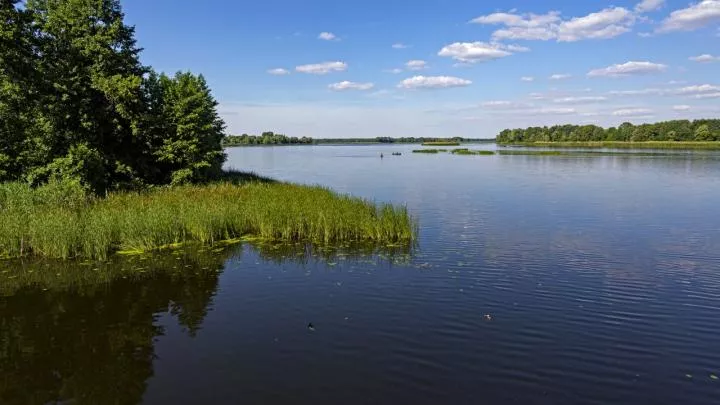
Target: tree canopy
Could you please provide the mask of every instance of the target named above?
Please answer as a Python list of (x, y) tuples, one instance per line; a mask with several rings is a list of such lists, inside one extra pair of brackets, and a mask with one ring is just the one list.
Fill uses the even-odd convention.
[(225, 157), (222, 151), (224, 124), (217, 114), (215, 101), (204, 78), (183, 71), (172, 77), (157, 73), (140, 63), (133, 27), (126, 25), (119, 0), (28, 0), (23, 7), (17, 7), (18, 0), (0, 0), (0, 168), (0, 181), (28, 181), (36, 185), (57, 178), (74, 178), (96, 192), (147, 185), (206, 181), (218, 175)]
[(593, 125), (561, 125), (549, 127), (532, 127), (524, 129), (506, 129), (499, 134), (496, 139), (498, 143), (551, 142), (574, 142), (625, 141), (639, 142), (650, 141), (720, 141), (720, 120), (703, 119), (694, 121), (684, 120), (675, 120), (648, 124), (634, 125), (627, 122), (622, 124), (618, 127), (604, 128)]

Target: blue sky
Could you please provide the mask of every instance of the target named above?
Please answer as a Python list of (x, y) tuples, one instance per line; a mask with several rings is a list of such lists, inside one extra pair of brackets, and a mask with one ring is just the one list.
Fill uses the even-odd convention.
[(397, 0), (338, 1), (334, 0), (215, 0), (210, 7), (188, 0), (123, 0), (127, 23), (135, 25), (143, 62), (165, 72), (188, 70), (203, 74), (211, 85), (230, 133), (257, 133), (270, 130), (294, 136), (331, 137), (424, 136), (492, 137), (503, 128), (562, 123), (591, 123), (606, 126), (628, 121), (636, 123), (680, 118), (719, 117), (720, 108), (720, 0), (553, 1)]

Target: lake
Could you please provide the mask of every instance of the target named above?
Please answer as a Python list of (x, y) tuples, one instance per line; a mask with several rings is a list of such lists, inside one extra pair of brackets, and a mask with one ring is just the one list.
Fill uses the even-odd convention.
[[(311, 251), (303, 246), (263, 245), (189, 249), (143, 257), (115, 258), (110, 263), (33, 261), (0, 263), (0, 404), (298, 404), (712, 404), (720, 398), (720, 152), (673, 152), (660, 156), (468, 156), (411, 154), (419, 145), (232, 147), (226, 165), (282, 180), (321, 185), (372, 200), (405, 204), (421, 224), (417, 247), (396, 252)], [(6, 278), (20, 267), (27, 281), (46, 273), (51, 280), (30, 282)], [(481, 144), (472, 149), (495, 149), (494, 144)]]

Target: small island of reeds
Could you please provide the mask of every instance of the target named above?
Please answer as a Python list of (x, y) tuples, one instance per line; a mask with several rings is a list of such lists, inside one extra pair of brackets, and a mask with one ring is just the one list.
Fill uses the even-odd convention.
[(429, 142), (424, 142), (423, 141), (422, 146), (459, 146), (461, 142), (453, 141), (427, 141)]
[(472, 150), (465, 148), (459, 148), (451, 150), (451, 153), (457, 155), (495, 155), (495, 151), (485, 150)]
[(442, 151), (438, 149), (418, 149), (411, 152), (415, 153), (432, 154), (436, 154)]
[(34, 188), (20, 182), (0, 184), (0, 257), (9, 258), (36, 256), (55, 258), (85, 258), (102, 259), (115, 252), (137, 253), (189, 242), (211, 243), (235, 238), (250, 237), (271, 241), (304, 242), (322, 244), (365, 242), (380, 244), (410, 243), (416, 235), (416, 224), (405, 207), (378, 203), (336, 193), (325, 188), (264, 181), (260, 180), (236, 184), (229, 182), (156, 188), (141, 192), (112, 193), (105, 197), (89, 195), (78, 183), (52, 183)]

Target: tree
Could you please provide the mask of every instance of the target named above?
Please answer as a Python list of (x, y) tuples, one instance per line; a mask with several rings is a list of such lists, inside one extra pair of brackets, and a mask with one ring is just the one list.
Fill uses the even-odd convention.
[(178, 72), (173, 79), (163, 74), (159, 78), (164, 106), (161, 116), (168, 127), (164, 129), (162, 143), (155, 152), (158, 162), (165, 165), (169, 182), (173, 184), (206, 181), (219, 175), (225, 158), (222, 148), (222, 140), (224, 136), (224, 123), (218, 115), (216, 109), (217, 105), (203, 76), (196, 76), (188, 72)]
[(707, 124), (703, 124), (703, 125), (698, 126), (695, 131), (695, 140), (698, 141), (710, 141), (714, 140), (711, 133), (708, 125)]

